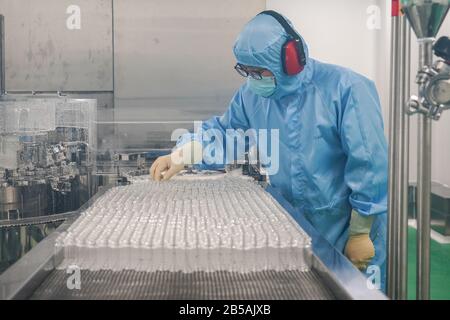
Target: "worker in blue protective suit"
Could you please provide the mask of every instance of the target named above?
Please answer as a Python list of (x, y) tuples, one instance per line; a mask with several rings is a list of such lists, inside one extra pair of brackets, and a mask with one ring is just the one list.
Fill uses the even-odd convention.
[[(270, 184), (281, 190), (286, 199), (305, 216), (318, 231), (332, 244), (341, 251), (362, 271), (370, 265), (379, 267), (381, 278), (381, 288), (384, 289), (386, 249), (387, 146), (384, 134), (380, 103), (374, 83), (365, 77), (345, 68), (319, 62), (309, 57), (307, 45), (287, 20), (273, 12), (263, 12), (247, 23), (235, 42), (234, 51), (237, 61), (236, 70), (248, 79), (235, 94), (226, 112), (220, 117), (215, 117), (203, 123), (200, 130), (214, 129), (224, 133), (228, 129), (278, 129), (280, 162), (278, 171), (270, 175)], [(174, 161), (173, 155), (183, 156), (187, 145), (192, 150), (205, 148), (205, 142), (200, 140), (198, 131), (192, 135), (184, 135), (179, 141), (173, 154), (157, 159), (151, 167), (151, 174), (155, 180), (167, 180), (184, 167), (184, 161)], [(213, 167), (202, 159), (199, 167), (205, 169)], [(294, 46), (294, 53), (289, 51)]]

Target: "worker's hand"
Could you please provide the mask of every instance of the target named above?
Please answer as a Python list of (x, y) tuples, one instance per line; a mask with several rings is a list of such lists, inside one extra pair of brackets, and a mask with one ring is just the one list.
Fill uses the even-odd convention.
[(202, 162), (202, 144), (197, 141), (192, 141), (185, 144), (179, 148), (175, 150), (172, 154), (166, 156), (160, 157), (153, 163), (150, 169), (150, 173), (152, 178), (157, 181), (168, 180), (181, 171), (187, 165), (198, 164)]
[(349, 228), (349, 239), (346, 245), (344, 252), (347, 257), (358, 269), (363, 270), (367, 268), (369, 262), (375, 255), (375, 250), (372, 241), (369, 236), (374, 219), (374, 215), (362, 215), (353, 209), (351, 213), (351, 216)]
[(164, 156), (157, 158), (150, 168), (150, 173), (153, 180), (159, 181), (164, 180), (168, 180), (178, 173), (184, 168), (184, 164), (179, 161), (174, 161), (174, 158), (178, 156), (175, 153), (170, 155)]
[(358, 234), (350, 236), (345, 248), (344, 252), (347, 258), (360, 270), (365, 270), (367, 267), (370, 261), (375, 255), (375, 249), (373, 244), (368, 234)]

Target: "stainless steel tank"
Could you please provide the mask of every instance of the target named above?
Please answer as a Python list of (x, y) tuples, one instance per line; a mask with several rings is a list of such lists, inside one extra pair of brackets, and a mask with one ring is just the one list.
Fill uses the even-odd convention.
[(0, 188), (0, 219), (8, 219), (8, 220), (25, 218), (26, 217), (45, 215), (48, 211), (48, 185), (35, 185), (37, 186), (23, 187), (15, 187), (9, 186)]

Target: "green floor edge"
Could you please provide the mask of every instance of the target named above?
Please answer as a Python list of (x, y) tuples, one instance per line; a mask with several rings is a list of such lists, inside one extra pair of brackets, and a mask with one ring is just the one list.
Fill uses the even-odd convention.
[[(450, 244), (441, 244), (431, 239), (431, 253), (430, 251), (431, 263), (430, 290), (431, 299), (436, 300), (450, 300)], [(410, 227), (408, 230), (408, 299), (413, 301), (416, 297), (416, 230)]]

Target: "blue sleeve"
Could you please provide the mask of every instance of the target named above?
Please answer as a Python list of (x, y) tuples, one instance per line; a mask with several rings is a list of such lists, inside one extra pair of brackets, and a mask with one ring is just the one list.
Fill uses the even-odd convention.
[[(208, 146), (213, 145), (222, 152), (220, 163), (211, 164), (210, 161), (204, 159), (202, 164), (193, 166), (197, 169), (206, 170), (223, 169), (226, 162), (226, 133), (227, 129), (240, 129), (244, 131), (249, 130), (249, 122), (244, 107), (242, 95), (242, 86), (235, 94), (232, 99), (226, 112), (221, 116), (215, 116), (205, 121), (201, 122), (201, 126), (199, 126), (194, 133), (186, 134), (182, 136), (178, 139), (176, 147), (179, 147), (190, 141), (195, 140), (201, 142), (204, 149), (204, 158), (208, 156)], [(224, 138), (221, 142), (215, 140), (215, 136), (220, 136)]]
[(387, 187), (388, 155), (380, 104), (378, 95), (374, 84), (367, 80), (352, 85), (349, 92), (345, 96), (342, 102), (343, 109), (340, 132), (343, 149), (347, 156), (347, 160), (345, 168), (345, 181), (351, 192), (349, 200), (353, 208), (362, 215), (380, 214), (387, 211)]

